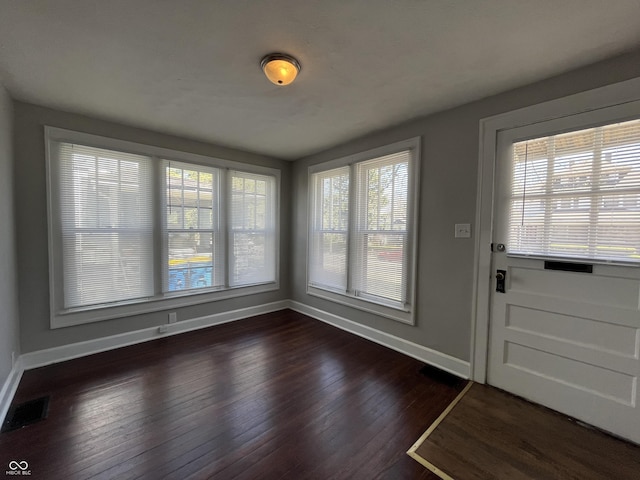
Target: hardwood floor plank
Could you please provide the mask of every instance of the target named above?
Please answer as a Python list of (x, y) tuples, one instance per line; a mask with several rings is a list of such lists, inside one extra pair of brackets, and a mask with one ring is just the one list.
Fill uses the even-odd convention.
[(51, 395), (49, 419), (23, 429), (0, 435), (0, 462), (28, 460), (34, 478), (58, 479), (201, 478), (232, 479), (404, 478), (431, 479), (430, 474), (403, 453), (457, 394), (456, 389), (418, 374), (423, 363), (290, 310), (286, 310), (102, 353), (25, 372), (14, 401), (20, 402), (46, 394)]
[(475, 384), (415, 452), (456, 479), (483, 480), (507, 478), (517, 480), (555, 479), (574, 480), (637, 479), (640, 471), (640, 447), (578, 424), (562, 415), (489, 386)]

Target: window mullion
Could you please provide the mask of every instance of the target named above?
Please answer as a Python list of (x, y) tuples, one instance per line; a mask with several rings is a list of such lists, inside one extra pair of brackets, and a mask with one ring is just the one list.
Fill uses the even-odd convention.
[(355, 232), (358, 212), (357, 192), (356, 184), (358, 183), (357, 175), (357, 164), (351, 164), (349, 170), (348, 209), (345, 249), (346, 247), (346, 292), (355, 295), (354, 286), (353, 272), (357, 271), (355, 263), (357, 259), (353, 253), (357, 253), (358, 249), (354, 243), (357, 242), (357, 236)]
[(231, 209), (232, 199), (231, 201), (232, 190), (231, 186), (232, 178), (229, 169), (220, 169), (220, 173), (221, 177), (220, 182), (220, 213), (221, 217), (220, 222), (220, 237), (222, 244), (223, 257), (224, 287), (228, 289), (231, 283), (230, 278), (231, 270), (230, 266), (231, 260), (232, 229), (230, 225), (231, 219)]

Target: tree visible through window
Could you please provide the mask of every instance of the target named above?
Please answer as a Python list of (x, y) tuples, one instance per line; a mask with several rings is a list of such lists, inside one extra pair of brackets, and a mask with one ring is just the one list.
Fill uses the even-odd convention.
[(313, 196), (315, 202), (313, 224), (314, 228), (311, 234), (311, 243), (312, 253), (310, 266), (310, 279), (314, 284), (341, 291), (347, 291), (347, 254), (349, 211), (349, 168), (341, 168), (314, 175)]
[(404, 147), (392, 153), (352, 163), (348, 166), (319, 171), (310, 176), (311, 223), (309, 247), (309, 287), (399, 309), (408, 309), (411, 302), (412, 286), (411, 216), (415, 194), (410, 187), (410, 173), (415, 158), (415, 148)]
[(369, 295), (391, 300), (400, 303), (405, 303), (405, 286), (406, 270), (405, 253), (407, 246), (407, 216), (408, 174), (409, 160), (406, 154), (386, 157), (358, 164), (357, 169), (359, 179), (358, 188), (359, 207), (356, 222), (356, 258), (354, 276), (354, 290), (361, 295)]

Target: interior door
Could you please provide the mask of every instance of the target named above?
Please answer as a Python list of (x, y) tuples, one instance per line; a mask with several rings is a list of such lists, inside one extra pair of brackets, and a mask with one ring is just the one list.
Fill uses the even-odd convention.
[[(640, 365), (640, 137), (614, 138), (612, 123), (640, 118), (640, 105), (622, 111), (614, 108), (501, 132), (498, 137), (494, 211), (490, 331), (487, 379), (488, 383), (633, 441), (640, 444), (640, 414), (638, 384)], [(522, 149), (523, 139), (537, 139), (547, 136), (544, 152), (531, 142), (527, 142), (527, 162), (520, 164), (517, 149)], [(556, 133), (569, 133), (590, 127), (594, 140), (591, 144), (579, 135), (569, 141)], [(600, 222), (599, 231), (585, 225)], [(617, 188), (621, 195), (612, 195), (608, 188)]]

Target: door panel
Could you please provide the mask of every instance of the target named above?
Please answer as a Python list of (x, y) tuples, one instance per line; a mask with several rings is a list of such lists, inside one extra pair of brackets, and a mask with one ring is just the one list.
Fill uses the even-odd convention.
[(640, 443), (640, 415), (637, 383), (640, 375), (640, 321), (638, 307), (640, 284), (636, 268), (622, 278), (596, 272), (606, 270), (606, 266), (594, 266), (594, 274), (558, 272), (544, 269), (542, 260), (511, 259), (505, 254), (495, 253), (493, 268), (507, 270), (506, 294), (493, 292), (488, 375), (488, 383)]
[[(545, 269), (545, 259), (510, 255), (508, 245), (505, 252), (494, 251), (492, 258), (493, 284), (491, 298), (490, 334), (487, 379), (490, 384), (551, 408), (640, 444), (640, 414), (638, 380), (640, 376), (640, 268), (634, 264), (620, 265), (593, 263), (593, 273), (583, 273)], [(493, 242), (507, 242), (508, 203), (510, 179), (511, 144), (522, 134), (522, 129), (500, 132), (498, 139), (498, 159), (496, 179)], [(499, 269), (506, 272), (504, 293), (496, 292), (496, 273)], [(574, 263), (589, 260), (572, 259)]]

